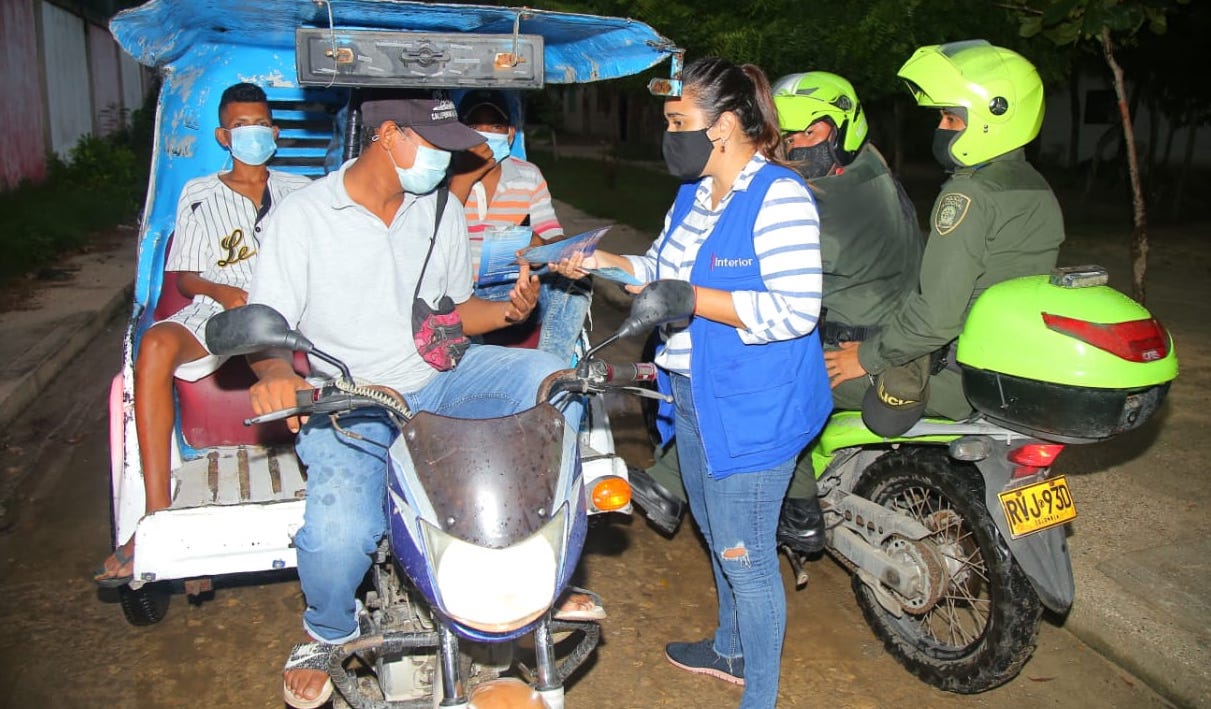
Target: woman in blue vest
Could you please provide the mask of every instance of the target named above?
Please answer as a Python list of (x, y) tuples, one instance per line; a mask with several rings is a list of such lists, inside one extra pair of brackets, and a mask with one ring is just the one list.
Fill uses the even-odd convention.
[(816, 325), (822, 285), (818, 216), (813, 199), (799, 174), (780, 165), (781, 135), (767, 80), (759, 68), (706, 57), (685, 66), (682, 97), (666, 100), (663, 152), (670, 173), (685, 181), (652, 248), (644, 256), (619, 256), (601, 251), (561, 262), (557, 270), (570, 277), (583, 277), (585, 270), (615, 265), (642, 280), (677, 279), (693, 283), (697, 301), (691, 320), (665, 328), (665, 346), (655, 361), (668, 374), (674, 399), (674, 425), (691, 511), (710, 549), (719, 605), (718, 628), (713, 637), (697, 642), (674, 642), (665, 647), (668, 660), (680, 668), (745, 686), (741, 709), (776, 706), (786, 609), (775, 546), (775, 527), (797, 455), (819, 431), (832, 406)]

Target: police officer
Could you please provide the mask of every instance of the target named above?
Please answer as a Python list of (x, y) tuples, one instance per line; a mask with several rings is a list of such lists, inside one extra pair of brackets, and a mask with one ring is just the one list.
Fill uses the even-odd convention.
[(901, 435), (924, 413), (963, 420), (973, 412), (962, 392), (960, 373), (953, 361), (953, 346), (972, 303), (987, 288), (1006, 279), (1049, 272), (1054, 267), (1064, 231), (1060, 206), (1044, 178), (1026, 161), (1023, 147), (1037, 136), (1043, 117), (1044, 88), (1034, 67), (1018, 53), (977, 40), (922, 47), (898, 71), (920, 106), (941, 109), (941, 119), (933, 139), (933, 155), (950, 174), (934, 204), (918, 286), (881, 330), (859, 343), (844, 343), (839, 350), (824, 354), (835, 393), (852, 380), (866, 388), (862, 409), (868, 428), (887, 437)]
[[(789, 75), (774, 83), (773, 94), (791, 165), (806, 178), (816, 200), (821, 222), (821, 244), (824, 279), (823, 305), (826, 313), (820, 326), (825, 349), (835, 349), (843, 342), (859, 342), (874, 335), (916, 285), (923, 244), (914, 208), (877, 149), (868, 140), (868, 123), (852, 85), (840, 75), (819, 71)], [(676, 527), (685, 495), (681, 485), (674, 444), (658, 454), (657, 463), (647, 471), (633, 470), (631, 476), (634, 497), (655, 525), (671, 533)], [(782, 512), (790, 523), (780, 525), (780, 538), (806, 553), (817, 552), (823, 547), (823, 522), (809, 461), (802, 461)], [(852, 408), (859, 407), (866, 385), (855, 380), (834, 390), (834, 400), (842, 399)]]

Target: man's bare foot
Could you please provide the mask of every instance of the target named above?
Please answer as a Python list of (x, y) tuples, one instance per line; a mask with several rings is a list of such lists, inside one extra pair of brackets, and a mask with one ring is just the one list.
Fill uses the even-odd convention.
[(307, 642), (295, 646), (283, 669), (283, 697), (287, 704), (298, 709), (315, 709), (328, 701), (332, 692), (332, 685), (326, 670), (328, 656), (331, 646), (315, 642)]
[(133, 579), (134, 545), (134, 538), (120, 546), (110, 555), (106, 558), (101, 567), (95, 570), (94, 581), (103, 587), (115, 587), (125, 585)]
[(325, 685), (329, 680), (327, 672), (319, 670), (305, 669), (286, 670), (283, 675), (284, 685), (292, 695), (307, 700), (314, 700), (320, 696), (324, 689)]
[(606, 617), (606, 613), (601, 603), (600, 597), (585, 589), (574, 588), (571, 593), (566, 595), (564, 600), (554, 614), (554, 618), (559, 620), (576, 621), (602, 620)]

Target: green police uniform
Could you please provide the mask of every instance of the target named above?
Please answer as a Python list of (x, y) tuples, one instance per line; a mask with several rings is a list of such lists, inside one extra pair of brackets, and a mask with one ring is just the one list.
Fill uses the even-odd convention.
[[(838, 333), (845, 339), (860, 339), (895, 315), (899, 304), (915, 289), (924, 245), (914, 209), (899, 183), (891, 174), (881, 154), (869, 143), (842, 172), (808, 181), (816, 200), (821, 224), (820, 242), (823, 271), (823, 306), (828, 310), (823, 333), (826, 349), (835, 349)], [(658, 452), (656, 464), (647, 470), (656, 481), (684, 500), (675, 446), (671, 445), (666, 451)], [(857, 395), (860, 402), (863, 385)], [(814, 482), (809, 475), (807, 484)]]
[[(917, 291), (906, 299), (893, 320), (859, 347), (859, 360), (867, 371), (874, 375), (947, 346), (961, 332), (965, 317), (977, 297), (991, 285), (1016, 277), (1047, 273), (1054, 267), (1064, 231), (1060, 205), (1043, 177), (1025, 159), (1023, 149), (1017, 149), (977, 167), (959, 168), (943, 186), (934, 206)], [(972, 412), (962, 393), (959, 373), (951, 368), (931, 377), (927, 414), (963, 419)]]
[(841, 173), (808, 181), (817, 201), (821, 224), (821, 254), (823, 269), (823, 304), (827, 311), (825, 330), (831, 330), (828, 323), (857, 328), (877, 327), (894, 314), (903, 297), (915, 288), (924, 243), (913, 207), (898, 181), (891, 175), (880, 153), (868, 144)]
[[(959, 336), (969, 308), (983, 291), (996, 283), (1021, 276), (1047, 273), (1054, 267), (1064, 231), (1060, 205), (1043, 177), (1027, 162), (1020, 148), (974, 168), (959, 168), (943, 185), (933, 207), (917, 290), (911, 293), (883, 327), (859, 346), (859, 360), (867, 371), (876, 375), (892, 367), (905, 365), (944, 347)], [(952, 367), (931, 376), (925, 414), (955, 419), (965, 418), (973, 412), (963, 393), (960, 373)], [(859, 409), (871, 379), (861, 376), (832, 390), (837, 408)], [(802, 457), (787, 496), (801, 499), (816, 493), (809, 455)]]

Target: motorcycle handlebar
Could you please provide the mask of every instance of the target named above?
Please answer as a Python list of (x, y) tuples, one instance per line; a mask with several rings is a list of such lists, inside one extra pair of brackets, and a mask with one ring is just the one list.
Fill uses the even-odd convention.
[(606, 383), (616, 385), (626, 385), (638, 383), (648, 383), (656, 380), (656, 367), (653, 363), (645, 362), (637, 362), (615, 365), (605, 363), (606, 371)]
[[(588, 361), (587, 374), (582, 375), (575, 369), (558, 370), (544, 379), (537, 392), (536, 403), (544, 403), (563, 390), (585, 393), (610, 387), (621, 388), (655, 381), (657, 374), (656, 366), (649, 362), (633, 362), (613, 364), (598, 360)], [(325, 385), (324, 387), (296, 391), (296, 406), (254, 417), (244, 420), (246, 426), (307, 414), (338, 413), (366, 406), (381, 405), (360, 395), (336, 391)]]
[(548, 402), (554, 395), (564, 391), (587, 393), (607, 388), (624, 388), (635, 384), (656, 381), (656, 368), (654, 364), (646, 362), (612, 364), (598, 360), (593, 360), (587, 363), (587, 374), (580, 374), (577, 369), (558, 370), (544, 379), (539, 388), (536, 398), (536, 403)]
[(244, 420), (244, 425), (252, 425), (285, 419), (294, 416), (331, 413), (342, 413), (360, 408), (379, 405), (378, 403), (364, 397), (339, 391), (328, 386), (314, 388), (309, 388), (296, 391), (296, 406), (281, 410), (271, 412)]

